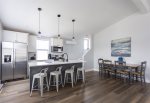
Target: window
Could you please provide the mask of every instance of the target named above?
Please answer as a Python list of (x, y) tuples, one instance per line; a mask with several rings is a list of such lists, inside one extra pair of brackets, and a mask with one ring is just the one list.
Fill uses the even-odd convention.
[(36, 49), (37, 47), (37, 60), (47, 60), (48, 59), (49, 47), (49, 40), (38, 39), (37, 42)]
[(86, 50), (90, 49), (90, 39), (88, 38), (84, 38), (84, 50)]

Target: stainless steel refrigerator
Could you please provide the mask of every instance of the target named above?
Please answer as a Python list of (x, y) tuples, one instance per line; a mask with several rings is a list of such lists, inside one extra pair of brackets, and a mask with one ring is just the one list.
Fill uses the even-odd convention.
[(26, 78), (27, 74), (27, 44), (21, 43), (6, 42), (2, 42), (2, 81), (15, 79), (20, 78)]

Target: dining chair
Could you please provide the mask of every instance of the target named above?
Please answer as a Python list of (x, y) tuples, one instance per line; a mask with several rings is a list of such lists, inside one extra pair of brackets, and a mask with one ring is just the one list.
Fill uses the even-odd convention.
[(103, 60), (103, 68), (104, 74), (110, 75), (110, 71), (112, 67), (112, 61), (110, 60)]
[(103, 59), (101, 58), (98, 59), (99, 71), (99, 77), (102, 76), (103, 72)]
[(128, 67), (126, 66), (126, 62), (124, 61), (115, 61), (116, 75), (117, 76), (118, 74), (121, 80), (123, 77), (123, 81), (124, 80), (130, 77), (129, 70), (128, 72)]
[(142, 85), (144, 81), (144, 84), (146, 84), (145, 79), (145, 74), (147, 62), (145, 61), (143, 62), (141, 62), (141, 66), (139, 67), (137, 71), (132, 71), (131, 74), (133, 77), (133, 78), (138, 77), (140, 79), (141, 83), (141, 85)]

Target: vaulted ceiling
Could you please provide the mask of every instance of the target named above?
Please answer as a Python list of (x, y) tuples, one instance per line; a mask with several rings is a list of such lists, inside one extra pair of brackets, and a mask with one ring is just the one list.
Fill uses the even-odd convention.
[(75, 27), (75, 31), (76, 35), (79, 35), (94, 34), (99, 31), (100, 31), (114, 23), (136, 12), (137, 10), (136, 6), (135, 6), (131, 0), (0, 0), (0, 18), (5, 29), (15, 30), (20, 31), (28, 32), (32, 34), (37, 34), (38, 30), (38, 12), (37, 8), (40, 7), (42, 8), (41, 15), (41, 29), (42, 35), (53, 36), (57, 35), (57, 14), (61, 14), (62, 15), (60, 19), (60, 31), (61, 35), (68, 38), (72, 36), (72, 24), (71, 20), (76, 18)]

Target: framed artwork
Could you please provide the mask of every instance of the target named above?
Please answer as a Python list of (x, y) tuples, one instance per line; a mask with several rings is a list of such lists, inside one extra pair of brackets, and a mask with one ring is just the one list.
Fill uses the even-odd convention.
[(123, 38), (115, 40), (112, 40), (111, 43), (111, 56), (114, 56), (119, 57), (117, 56), (126, 57), (130, 57), (131, 55), (131, 37), (127, 37), (129, 38)]

